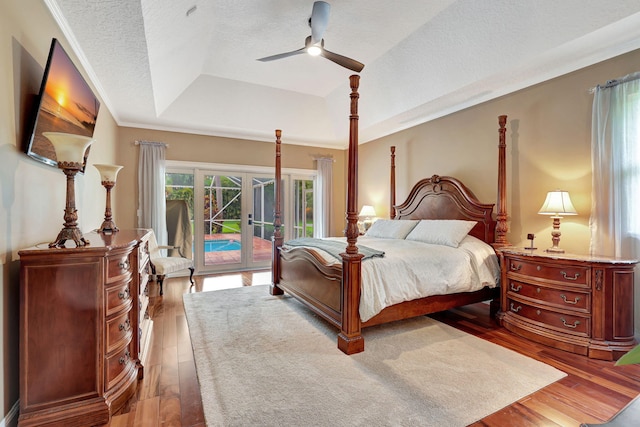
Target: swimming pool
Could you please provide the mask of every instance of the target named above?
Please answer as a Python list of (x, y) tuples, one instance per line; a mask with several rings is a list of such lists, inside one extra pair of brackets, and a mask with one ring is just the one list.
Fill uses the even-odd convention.
[(208, 252), (217, 252), (224, 251), (241, 250), (241, 244), (239, 241), (231, 239), (223, 239), (221, 240), (210, 240), (204, 241), (204, 249), (205, 253)]

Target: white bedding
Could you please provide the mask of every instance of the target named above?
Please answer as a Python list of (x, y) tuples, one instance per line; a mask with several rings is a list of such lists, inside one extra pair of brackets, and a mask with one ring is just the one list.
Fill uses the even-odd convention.
[[(457, 248), (401, 239), (388, 239), (363, 236), (358, 239), (358, 244), (384, 251), (385, 257), (368, 259), (362, 262), (362, 287), (359, 311), (362, 322), (367, 321), (386, 307), (397, 303), (433, 295), (438, 295), (479, 290), (485, 286), (494, 287), (499, 283), (500, 270), (497, 257), (492, 247), (472, 236), (466, 236)], [(318, 248), (311, 248), (323, 256), (328, 263), (342, 263)], [(346, 242), (346, 238), (329, 238), (333, 240), (341, 240)]]

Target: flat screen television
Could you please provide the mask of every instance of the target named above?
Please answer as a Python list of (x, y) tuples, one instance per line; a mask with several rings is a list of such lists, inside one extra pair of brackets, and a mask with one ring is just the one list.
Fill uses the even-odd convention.
[[(53, 166), (57, 166), (56, 154), (53, 146), (47, 138), (43, 136), (43, 132), (62, 132), (93, 137), (94, 130), (100, 106), (100, 102), (71, 60), (57, 39), (53, 38), (39, 93), (36, 99), (33, 112), (26, 131), (25, 150), (27, 155), (37, 160)], [(85, 154), (85, 165), (90, 149), (90, 145)]]

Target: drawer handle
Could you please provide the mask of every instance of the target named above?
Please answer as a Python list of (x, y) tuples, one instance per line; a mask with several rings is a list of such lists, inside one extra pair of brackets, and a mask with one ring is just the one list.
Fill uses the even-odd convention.
[(130, 266), (130, 263), (128, 259), (123, 261), (122, 261), (118, 263), (118, 265), (121, 269), (125, 270), (129, 270)]
[(578, 320), (576, 320), (573, 324), (573, 325), (567, 323), (565, 319), (563, 318), (559, 319), (561, 320), (564, 326), (570, 328), (575, 329), (581, 322)]
[(577, 296), (578, 297), (575, 297), (574, 301), (569, 301), (564, 294), (561, 294), (561, 297), (566, 304), (570, 304), (574, 305), (578, 303), (580, 301), (581, 297)]
[(123, 325), (122, 322), (119, 326), (119, 330), (122, 331), (128, 331), (132, 328), (131, 327), (130, 319), (127, 319), (124, 323)]
[(510, 307), (511, 311), (516, 312), (516, 313), (520, 311), (522, 308), (522, 306), (514, 307), (514, 304), (512, 303), (511, 302)]
[(124, 289), (125, 290), (118, 293), (118, 297), (122, 300), (127, 299), (130, 297), (130, 290), (128, 286)]
[(574, 277), (569, 277), (565, 271), (561, 271), (561, 275), (562, 275), (564, 279), (569, 280), (575, 281), (576, 280), (580, 277), (580, 273), (575, 273)]
[(516, 266), (515, 264), (511, 263), (510, 267), (511, 271), (517, 271), (521, 270), (522, 266), (521, 264), (520, 264)]
[(512, 282), (510, 285), (510, 290), (514, 292), (518, 292), (522, 289), (522, 285), (517, 285), (519, 286), (515, 287)]
[(121, 364), (121, 365), (127, 362), (130, 358), (130, 352), (127, 350), (124, 354), (124, 356), (120, 357), (119, 360), (119, 364)]

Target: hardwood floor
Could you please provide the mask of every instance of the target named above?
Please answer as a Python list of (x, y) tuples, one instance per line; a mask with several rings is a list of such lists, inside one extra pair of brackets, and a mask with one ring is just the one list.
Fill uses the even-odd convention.
[[(513, 350), (553, 366), (567, 373), (567, 377), (473, 424), (473, 426), (579, 426), (581, 422), (598, 423), (608, 420), (640, 392), (640, 365), (614, 367), (613, 362), (593, 360), (531, 342), (507, 331), (493, 322), (488, 315), (489, 309), (487, 304), (475, 304), (466, 307), (436, 314), (432, 317), (466, 332)], [(204, 426), (205, 422), (191, 346), (181, 295), (187, 292), (200, 292), (226, 286), (230, 283), (234, 286), (268, 283), (269, 272), (245, 272), (232, 275), (226, 274), (196, 278), (196, 285), (191, 287), (187, 278), (166, 278), (164, 297), (157, 296), (157, 285), (152, 282), (150, 291), (153, 325), (151, 347), (143, 378), (138, 385), (137, 395), (129, 401), (121, 411), (112, 417), (110, 427), (133, 426)]]

